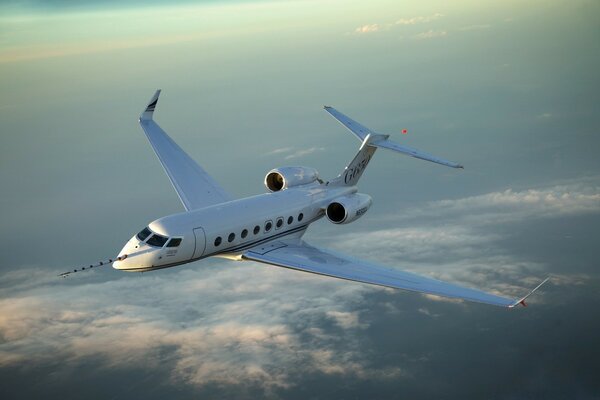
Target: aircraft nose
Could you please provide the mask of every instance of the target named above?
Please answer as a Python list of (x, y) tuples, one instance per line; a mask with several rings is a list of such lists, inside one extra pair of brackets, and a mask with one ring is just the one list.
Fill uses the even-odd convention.
[(123, 248), (118, 255), (117, 259), (113, 264), (113, 268), (122, 271), (139, 271), (150, 268), (155, 264), (156, 253), (156, 249), (140, 244), (140, 241), (134, 236)]
[(124, 269), (125, 259), (127, 259), (128, 255), (123, 252), (125, 251), (121, 251), (120, 253), (113, 263), (113, 268), (119, 270), (120, 270)]

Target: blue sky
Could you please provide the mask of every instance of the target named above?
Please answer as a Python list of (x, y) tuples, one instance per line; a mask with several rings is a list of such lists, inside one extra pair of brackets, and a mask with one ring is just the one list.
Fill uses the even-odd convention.
[[(390, 397), (594, 398), (600, 389), (591, 375), (599, 325), (585, 310), (598, 300), (596, 228), (600, 212), (599, 103), (598, 4), (590, 1), (449, 2), (331, 1), (184, 2), (169, 6), (136, 2), (94, 2), (83, 7), (71, 2), (3, 2), (0, 7), (0, 182), (3, 188), (0, 278), (0, 373), (2, 398), (25, 397), (74, 397), (237, 397), (305, 398)], [(361, 180), (360, 190), (373, 196), (374, 206), (358, 222), (340, 228), (321, 220), (307, 232), (306, 239), (376, 262), (511, 295), (521, 294), (549, 274), (554, 279), (527, 309), (511, 312), (330, 280), (252, 264), (206, 261), (151, 274), (131, 275), (108, 270), (59, 281), (54, 276), (65, 269), (114, 256), (128, 238), (153, 219), (183, 209), (137, 123), (137, 116), (156, 88), (164, 89), (155, 117), (167, 132), (231, 192), (241, 197), (263, 192), (262, 177), (273, 167), (290, 164), (315, 166), (325, 179), (336, 175), (357, 150), (358, 142), (321, 109), (324, 103), (403, 143), (464, 164), (463, 172), (380, 151)]]

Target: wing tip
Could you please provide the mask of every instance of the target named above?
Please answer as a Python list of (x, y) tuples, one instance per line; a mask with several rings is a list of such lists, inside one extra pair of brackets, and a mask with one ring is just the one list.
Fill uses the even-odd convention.
[(161, 89), (157, 89), (155, 93), (147, 105), (143, 113), (140, 115), (139, 120), (140, 122), (146, 120), (150, 120), (153, 118), (153, 114), (155, 110), (159, 97), (161, 93)]
[(507, 307), (512, 308), (513, 308), (519, 305), (521, 305), (525, 307), (527, 307), (527, 303), (524, 301), (529, 297), (548, 281), (550, 278), (550, 276), (548, 276), (539, 284), (525, 296), (516, 300), (511, 304)]

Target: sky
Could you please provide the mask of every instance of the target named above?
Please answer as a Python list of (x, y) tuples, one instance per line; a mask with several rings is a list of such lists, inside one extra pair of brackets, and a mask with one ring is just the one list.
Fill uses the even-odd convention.
[[(0, 396), (4, 398), (195, 398), (345, 399), (349, 398), (600, 399), (598, 372), (600, 323), (594, 310), (600, 302), (598, 227), (600, 223), (600, 79), (600, 5), (594, 1), (347, 1), (333, 0), (163, 2), (125, 1), (17, 1), (0, 1), (0, 217)], [(465, 165), (465, 170), (456, 170), (380, 150), (358, 184), (375, 201), (367, 214), (352, 224), (338, 226), (322, 220), (309, 227), (306, 241), (389, 266), (518, 298), (548, 276), (552, 279), (522, 308), (510, 310), (369, 286), (251, 263), (206, 260), (152, 273), (128, 274), (107, 268), (58, 279), (57, 273), (115, 256), (127, 240), (151, 221), (183, 209), (136, 121), (157, 87), (163, 90), (154, 119), (229, 192), (241, 197), (266, 192), (262, 182), (269, 169), (287, 164), (317, 167), (324, 180), (338, 175), (360, 144), (321, 108), (328, 104), (392, 139)]]

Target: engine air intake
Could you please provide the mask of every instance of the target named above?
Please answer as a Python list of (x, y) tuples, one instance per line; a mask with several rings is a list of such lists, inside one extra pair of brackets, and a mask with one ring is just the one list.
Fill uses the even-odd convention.
[(353, 193), (355, 194), (345, 195), (337, 198), (328, 205), (325, 210), (326, 216), (329, 221), (336, 224), (344, 224), (349, 223), (359, 218), (365, 214), (372, 204), (372, 200), (370, 196), (362, 193)]
[(265, 184), (270, 191), (275, 192), (280, 190), (283, 189), (285, 184), (285, 180), (284, 178), (280, 173), (276, 172), (271, 172), (266, 176), (265, 180)]
[(265, 177), (264, 183), (268, 190), (272, 192), (275, 192), (298, 186), (311, 184), (315, 182), (322, 183), (322, 182), (319, 178), (318, 172), (313, 168), (305, 167), (282, 167), (269, 171)]
[(332, 222), (336, 223), (340, 223), (345, 220), (347, 215), (346, 210), (343, 205), (337, 202), (333, 202), (327, 207), (326, 212), (327, 218)]

